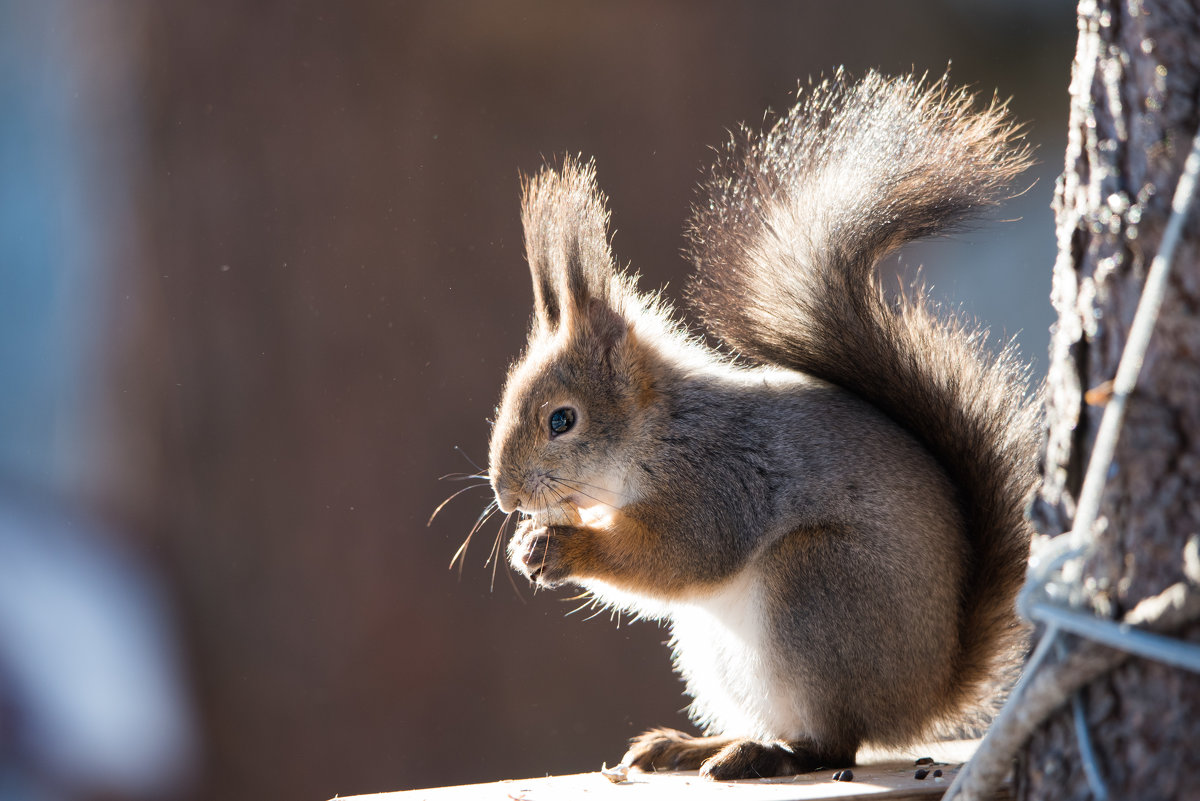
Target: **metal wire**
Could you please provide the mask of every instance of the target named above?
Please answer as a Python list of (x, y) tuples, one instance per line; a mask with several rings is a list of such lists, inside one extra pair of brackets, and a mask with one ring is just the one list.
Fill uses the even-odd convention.
[(1177, 639), (1142, 630), (1123, 622), (1101, 619), (1089, 614), (1067, 609), (1048, 603), (1037, 603), (1032, 610), (1034, 619), (1053, 624), (1057, 628), (1135, 655), (1176, 667), (1200, 673), (1200, 644)]
[(1083, 694), (1086, 688), (1081, 688), (1073, 694), (1071, 699), (1075, 733), (1080, 747), (1081, 762), (1090, 788), (1096, 801), (1106, 801), (1109, 797), (1107, 786), (1100, 771), (1099, 764), (1091, 740), (1083, 704)]

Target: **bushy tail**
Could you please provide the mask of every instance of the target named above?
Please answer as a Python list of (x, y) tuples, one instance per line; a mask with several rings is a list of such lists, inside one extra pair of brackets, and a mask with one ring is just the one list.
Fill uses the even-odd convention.
[(1001, 201), (1007, 184), (1028, 164), (1028, 155), (999, 103), (974, 112), (969, 94), (915, 78), (888, 79), (872, 72), (855, 85), (839, 74), (804, 93), (794, 109), (761, 135), (742, 131), (719, 157), (695, 208), (689, 232), (690, 254), (699, 269), (691, 296), (714, 333), (743, 355), (824, 378), (866, 399), (916, 436), (935, 455), (959, 489), (972, 557), (964, 584), (959, 684), (945, 708), (948, 713), (975, 705), (1019, 652), (1021, 634), (1012, 606), (1024, 575), (1030, 534), (1023, 510), (1034, 482), (1038, 406), (1026, 397), (1026, 371), (1009, 347), (995, 355), (986, 350), (985, 335), (954, 317), (939, 320), (920, 291), (890, 302), (873, 275), (878, 260), (906, 242), (951, 229), (981, 208)]

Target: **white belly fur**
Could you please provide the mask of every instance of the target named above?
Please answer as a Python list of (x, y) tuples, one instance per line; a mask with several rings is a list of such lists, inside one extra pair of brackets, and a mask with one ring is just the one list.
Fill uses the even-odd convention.
[(770, 650), (770, 636), (764, 615), (763, 589), (753, 570), (747, 570), (710, 594), (688, 602), (672, 602), (670, 613), (676, 668), (685, 679), (689, 693), (694, 699), (691, 710), (692, 718), (710, 733), (752, 738), (795, 740), (808, 732), (802, 682), (781, 680), (782, 666)]

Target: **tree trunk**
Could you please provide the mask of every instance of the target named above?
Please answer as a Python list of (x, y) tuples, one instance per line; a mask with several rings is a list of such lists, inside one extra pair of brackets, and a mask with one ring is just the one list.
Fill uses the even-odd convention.
[[(1053, 333), (1047, 391), (1047, 440), (1044, 481), (1032, 511), (1042, 533), (1054, 535), (1070, 528), (1080, 487), (1102, 413), (1103, 391), (1084, 396), (1113, 378), (1151, 259), (1158, 251), (1174, 190), (1197, 125), (1200, 77), (1200, 8), (1187, 0), (1081, 0), (1079, 7), (1079, 40), (1071, 87), (1072, 109), (1065, 169), (1056, 197), (1059, 254), (1054, 270), (1053, 301), (1060, 319)], [(1194, 209), (1174, 261), (1168, 292), (1136, 390), (1130, 401), (1096, 526), (1098, 549), (1084, 570), (1084, 593), (1098, 615), (1119, 618), (1140, 601), (1179, 581), (1200, 582), (1196, 553), (1200, 527), (1200, 228)], [(1087, 724), (1111, 799), (1200, 798), (1200, 676), (1136, 658), (1083, 690)], [(1084, 799), (1092, 797), (1081, 763), (1079, 747), (1068, 706), (1034, 734), (1017, 772), (1021, 798)], [(1175, 635), (1200, 641), (1200, 625)]]

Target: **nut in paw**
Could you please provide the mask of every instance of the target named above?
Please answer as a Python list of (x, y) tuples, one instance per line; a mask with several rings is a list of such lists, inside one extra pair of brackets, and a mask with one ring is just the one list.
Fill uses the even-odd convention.
[(511, 565), (533, 583), (545, 587), (555, 587), (567, 579), (570, 573), (563, 556), (563, 540), (571, 530), (563, 526), (543, 526), (533, 519), (527, 519), (519, 525), (508, 545), (508, 554)]

